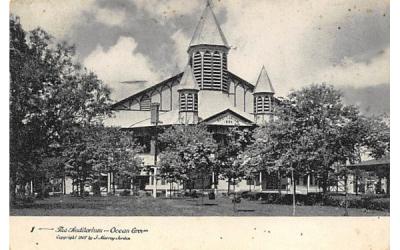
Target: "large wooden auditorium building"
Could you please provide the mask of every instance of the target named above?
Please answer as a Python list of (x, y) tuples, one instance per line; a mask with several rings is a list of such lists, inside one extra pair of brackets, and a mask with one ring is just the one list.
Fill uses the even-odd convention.
[[(112, 107), (115, 113), (113, 117), (105, 121), (105, 126), (114, 126), (134, 131), (140, 140), (145, 146), (145, 152), (141, 155), (145, 166), (154, 166), (154, 155), (156, 150), (154, 137), (156, 124), (151, 120), (151, 105), (158, 105), (159, 117), (158, 127), (166, 127), (178, 124), (204, 124), (215, 134), (222, 134), (233, 126), (252, 128), (273, 119), (275, 92), (264, 66), (261, 71), (256, 82), (252, 83), (245, 80), (228, 70), (230, 48), (211, 6), (207, 3), (187, 50), (188, 58), (184, 71), (115, 103)], [(168, 192), (171, 185), (161, 178), (154, 178), (154, 174), (158, 174), (155, 168), (150, 171), (143, 171), (142, 175), (138, 177), (135, 184), (138, 189), (151, 191), (156, 187), (159, 192)], [(245, 189), (262, 190), (270, 188), (267, 180), (268, 176), (258, 172), (255, 179), (237, 183), (236, 190)], [(218, 190), (227, 190), (228, 186), (226, 181), (213, 176), (214, 180), (210, 181), (208, 187), (211, 188), (214, 183), (218, 182)], [(107, 175), (108, 191), (112, 182), (117, 182), (118, 189), (129, 188), (127, 184), (115, 180), (111, 173)], [(308, 188), (312, 188), (313, 180), (307, 179)]]

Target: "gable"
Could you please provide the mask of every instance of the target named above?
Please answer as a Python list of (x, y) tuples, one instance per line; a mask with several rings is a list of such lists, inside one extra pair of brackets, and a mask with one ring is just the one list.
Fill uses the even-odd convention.
[(253, 126), (254, 124), (253, 122), (229, 109), (226, 110), (204, 120), (201, 122), (209, 125), (230, 126)]

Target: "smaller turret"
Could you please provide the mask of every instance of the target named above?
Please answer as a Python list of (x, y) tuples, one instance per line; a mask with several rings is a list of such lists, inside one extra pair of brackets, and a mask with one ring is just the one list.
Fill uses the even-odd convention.
[(256, 124), (262, 125), (272, 120), (273, 119), (274, 105), (274, 96), (275, 92), (267, 73), (267, 72), (263, 65), (259, 76), (253, 93), (254, 103), (254, 116)]
[(194, 77), (192, 69), (190, 65), (187, 65), (181, 80), (178, 88), (179, 98), (179, 122), (182, 124), (198, 124), (198, 96), (199, 88)]

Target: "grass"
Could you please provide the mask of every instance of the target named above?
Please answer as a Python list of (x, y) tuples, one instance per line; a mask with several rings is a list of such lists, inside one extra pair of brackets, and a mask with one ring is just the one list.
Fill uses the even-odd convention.
[[(241, 203), (237, 204), (235, 213), (230, 199), (226, 197), (217, 197), (216, 200), (208, 200), (208, 198), (204, 198), (204, 203), (201, 202), (201, 198), (175, 198), (171, 199), (167, 198), (137, 197), (130, 196), (122, 197), (113, 196), (103, 197), (89, 197), (83, 198), (67, 196), (61, 196), (38, 200), (33, 203), (17, 207), (10, 207), (10, 216), (292, 216), (292, 206), (286, 205), (264, 204), (260, 201), (250, 201), (242, 199)], [(296, 216), (344, 216), (344, 208), (324, 206), (296, 206)], [(349, 210), (349, 216), (389, 216), (389, 212), (350, 208)]]

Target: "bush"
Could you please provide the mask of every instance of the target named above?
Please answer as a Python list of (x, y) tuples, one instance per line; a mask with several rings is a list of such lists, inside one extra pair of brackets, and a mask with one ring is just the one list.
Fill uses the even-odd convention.
[(241, 203), (241, 197), (233, 197), (232, 199), (232, 203)]
[[(390, 199), (384, 195), (357, 195), (359, 196), (352, 195), (348, 195), (347, 200), (347, 208), (362, 208), (374, 210), (388, 211), (390, 208)], [(346, 206), (346, 200), (345, 195), (341, 194), (337, 195), (330, 194), (325, 196), (323, 204), (327, 206), (331, 206), (344, 207)]]
[(254, 192), (246, 191), (248, 192), (244, 192), (240, 194), (241, 198), (245, 199), (254, 200), (259, 200), (261, 197), (261, 193), (259, 192)]
[(120, 194), (120, 196), (129, 196), (130, 194), (130, 190), (124, 189), (126, 190), (123, 190)]
[[(353, 195), (348, 194), (347, 199), (347, 208), (362, 208), (374, 210), (388, 211), (390, 208), (390, 199), (387, 194), (383, 194)], [(325, 194), (319, 193), (311, 193), (307, 194), (296, 194), (296, 205), (305, 205), (310, 206), (319, 205), (341, 207), (345, 208), (346, 204), (346, 198), (344, 194), (340, 193), (329, 193)], [(279, 193), (246, 192), (242, 192), (240, 197), (245, 199), (254, 200), (261, 200), (268, 204), (272, 204), (291, 205), (293, 201), (293, 194), (285, 194), (279, 195)]]
[(307, 196), (304, 204), (307, 205), (322, 205), (323, 201), (323, 194), (321, 193), (309, 193)]
[(378, 199), (374, 199), (370, 200), (366, 207), (368, 209), (374, 210), (389, 211), (390, 209), (390, 198), (376, 198)]
[(201, 195), (197, 192), (195, 191), (197, 190), (193, 190), (190, 192), (186, 191), (184, 195), (184, 196), (194, 198), (199, 198), (200, 196)]

